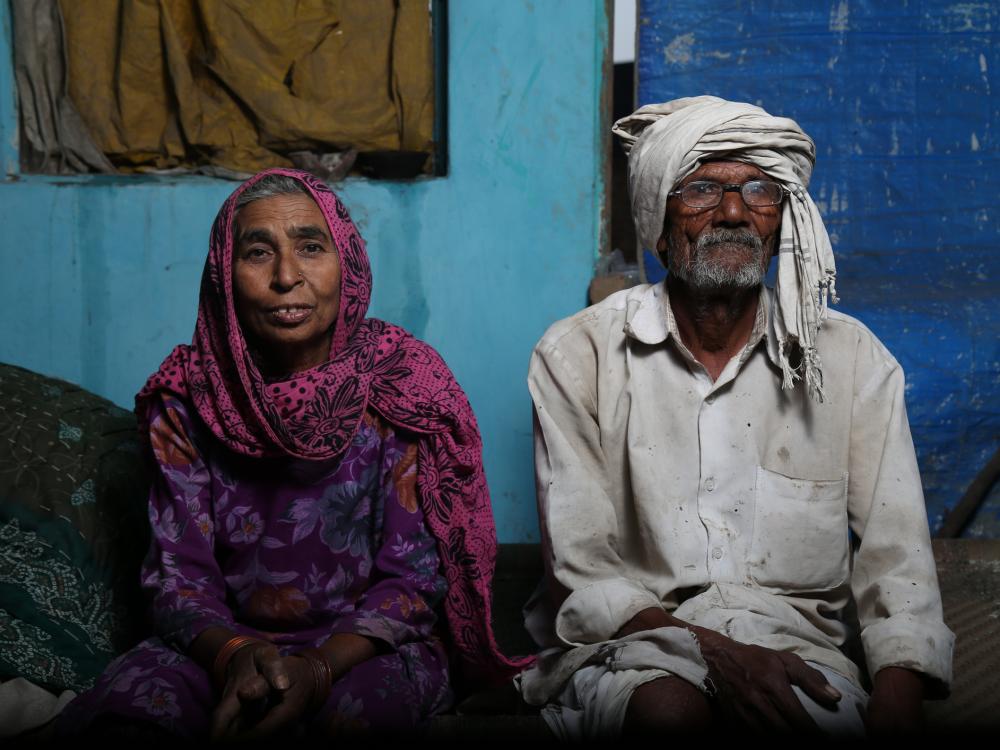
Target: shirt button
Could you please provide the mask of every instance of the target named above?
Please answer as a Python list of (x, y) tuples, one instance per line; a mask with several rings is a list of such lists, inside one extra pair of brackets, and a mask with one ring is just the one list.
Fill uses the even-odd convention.
[(712, 552), (713, 558), (717, 560), (722, 558), (723, 554), (723, 550), (719, 547), (715, 547)]
[(710, 477), (705, 480), (704, 487), (707, 492), (711, 492), (715, 489), (716, 485), (714, 477)]
[(712, 395), (708, 395), (705, 399), (705, 403), (710, 405), (714, 403), (715, 399), (715, 394), (710, 394)]

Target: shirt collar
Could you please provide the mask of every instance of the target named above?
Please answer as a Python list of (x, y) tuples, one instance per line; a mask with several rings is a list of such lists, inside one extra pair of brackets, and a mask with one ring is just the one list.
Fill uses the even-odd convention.
[[(628, 301), (624, 331), (627, 336), (649, 345), (660, 344), (672, 337), (677, 344), (684, 348), (670, 303), (666, 282), (649, 285), (640, 295)], [(768, 357), (776, 367), (780, 367), (778, 352), (778, 341), (773, 328), (773, 316), (774, 294), (772, 289), (761, 285), (759, 302), (753, 327), (741, 360), (746, 360), (762, 338), (766, 339), (765, 344)]]

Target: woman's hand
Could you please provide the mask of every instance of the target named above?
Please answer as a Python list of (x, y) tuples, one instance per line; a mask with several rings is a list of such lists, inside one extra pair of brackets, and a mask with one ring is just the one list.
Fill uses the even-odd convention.
[[(307, 649), (298, 654), (282, 657), (275, 646), (265, 641), (248, 639), (224, 627), (211, 627), (199, 634), (189, 647), (189, 656), (214, 677), (222, 692), (222, 697), (212, 714), (210, 730), (212, 739), (258, 738), (275, 731), (321, 706), (332, 684), (342, 677), (355, 665), (373, 657), (377, 652), (376, 642), (366, 637), (350, 633), (334, 634), (318, 649)], [(232, 643), (238, 650), (226, 654)], [(240, 640), (250, 641), (242, 645), (233, 642)]]
[(259, 738), (275, 731), (298, 718), (306, 712), (314, 697), (315, 683), (311, 666), (305, 659), (295, 656), (282, 657), (273, 645), (261, 642), (246, 645), (237, 651), (228, 664), (226, 681), (221, 700), (213, 712), (211, 723), (211, 736), (213, 740), (238, 738), (243, 739)]

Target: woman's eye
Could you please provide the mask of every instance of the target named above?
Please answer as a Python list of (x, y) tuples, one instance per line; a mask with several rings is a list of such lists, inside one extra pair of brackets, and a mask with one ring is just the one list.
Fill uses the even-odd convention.
[(314, 243), (310, 243), (303, 247), (303, 251), (307, 253), (312, 254), (320, 253), (324, 251), (324, 247), (322, 245)]

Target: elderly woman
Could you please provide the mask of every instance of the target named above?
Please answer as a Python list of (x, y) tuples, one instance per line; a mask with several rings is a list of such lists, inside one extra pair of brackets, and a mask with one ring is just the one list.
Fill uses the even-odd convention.
[(225, 202), (213, 226), (193, 344), (176, 348), (137, 396), (137, 409), (157, 472), (148, 507), (154, 537), (141, 576), (150, 595), (156, 634), (113, 663), (95, 687), (66, 708), (60, 727), (73, 731), (104, 724), (145, 723), (190, 736), (259, 736), (294, 723), (324, 733), (346, 728), (403, 728), (451, 706), (450, 665), (472, 680), (501, 680), (523, 666), (500, 655), (490, 628), (490, 591), (495, 538), (477, 428), (465, 395), (435, 351), (394, 325), (365, 317), (372, 278), (364, 245), (343, 204), (325, 185), (306, 173), (271, 169), (246, 182)]

